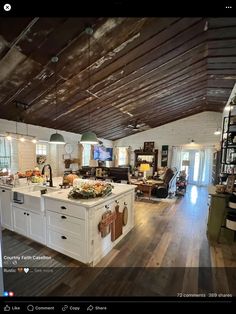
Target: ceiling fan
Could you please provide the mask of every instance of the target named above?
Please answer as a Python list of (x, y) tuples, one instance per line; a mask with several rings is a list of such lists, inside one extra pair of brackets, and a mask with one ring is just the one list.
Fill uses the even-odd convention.
[(141, 131), (143, 131), (149, 128), (145, 123), (138, 122), (140, 121), (138, 119), (136, 120), (135, 121), (128, 124), (125, 128), (126, 130), (128, 129), (134, 132)]

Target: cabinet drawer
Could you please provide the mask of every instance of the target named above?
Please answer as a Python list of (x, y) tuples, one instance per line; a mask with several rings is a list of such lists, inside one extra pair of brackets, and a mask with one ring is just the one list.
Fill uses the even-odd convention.
[(68, 233), (60, 232), (49, 229), (48, 230), (48, 246), (53, 249), (66, 255), (76, 259), (84, 263), (86, 262), (85, 253), (86, 252), (85, 247), (85, 241), (79, 241), (78, 238), (71, 235), (68, 235)]
[(76, 205), (68, 203), (45, 198), (45, 209), (51, 211), (53, 211), (59, 213), (63, 215), (69, 215), (77, 218), (84, 219), (85, 219), (85, 214), (86, 208), (79, 205)]
[(78, 238), (79, 239), (84, 241), (85, 237), (85, 221), (78, 218), (73, 217), (66, 215), (50, 211), (47, 211), (46, 215), (47, 219), (47, 225), (50, 229), (61, 232), (66, 232)]

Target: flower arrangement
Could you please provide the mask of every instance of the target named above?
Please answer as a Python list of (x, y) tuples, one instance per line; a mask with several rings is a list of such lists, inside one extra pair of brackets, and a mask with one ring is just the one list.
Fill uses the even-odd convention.
[(89, 182), (84, 182), (80, 183), (74, 187), (73, 188), (68, 194), (68, 198), (75, 199), (81, 199), (79, 198), (86, 199), (99, 197), (103, 197), (108, 195), (111, 194), (112, 190), (114, 187), (109, 183), (98, 181), (87, 181)]

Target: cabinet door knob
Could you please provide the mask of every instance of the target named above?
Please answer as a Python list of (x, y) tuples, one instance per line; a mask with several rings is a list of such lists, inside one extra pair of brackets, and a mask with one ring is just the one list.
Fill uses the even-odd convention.
[(109, 209), (109, 205), (105, 205), (105, 208), (108, 209)]
[(62, 219), (67, 219), (67, 217), (65, 216), (61, 216)]
[(115, 200), (116, 204), (119, 204), (119, 201), (117, 200)]
[(29, 216), (29, 213), (27, 213), (27, 216)]
[(24, 215), (26, 215), (26, 212), (24, 212)]
[(61, 206), (61, 209), (66, 210), (67, 208), (65, 206)]
[(5, 190), (2, 190), (2, 192), (5, 192)]
[(124, 202), (124, 206), (127, 206), (127, 204), (128, 203)]
[(61, 239), (67, 239), (67, 237), (65, 236), (61, 236)]

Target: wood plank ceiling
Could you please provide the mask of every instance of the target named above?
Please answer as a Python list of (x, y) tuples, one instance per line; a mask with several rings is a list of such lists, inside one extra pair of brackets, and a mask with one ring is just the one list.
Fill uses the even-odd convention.
[[(156, 127), (172, 121), (204, 111), (222, 111), (236, 80), (236, 18), (147, 18), (6, 18), (0, 20), (0, 118), (17, 121), (21, 119), (26, 123), (79, 133), (92, 129), (100, 137), (114, 140), (134, 133), (127, 125), (135, 121), (143, 124), (145, 129)], [(89, 35), (85, 32), (86, 25), (92, 25), (94, 32), (90, 39), (90, 59), (88, 52)], [(17, 101), (28, 105), (27, 111), (15, 105)], [(57, 65), (51, 62), (51, 58), (56, 55), (60, 58)], [(57, 86), (57, 97), (55, 97), (55, 86)]]

